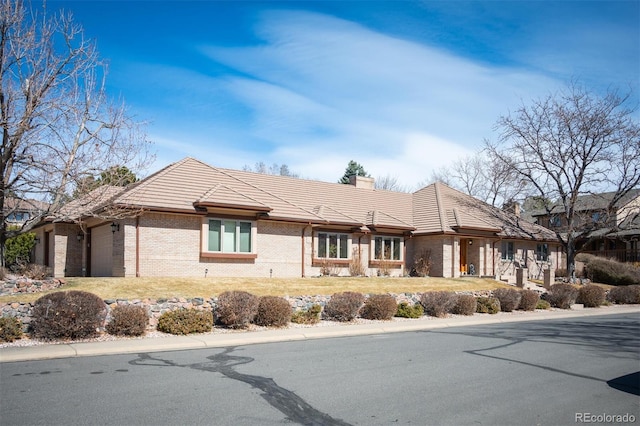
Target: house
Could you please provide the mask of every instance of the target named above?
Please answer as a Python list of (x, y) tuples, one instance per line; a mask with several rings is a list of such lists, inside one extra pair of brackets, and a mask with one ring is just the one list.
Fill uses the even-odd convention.
[(13, 197), (8, 197), (4, 199), (4, 205), (3, 210), (5, 223), (10, 228), (19, 228), (23, 226), (28, 222), (35, 219), (48, 209), (48, 205), (47, 204), (37, 200), (27, 199), (25, 200)]
[[(610, 192), (585, 195), (578, 198), (576, 204), (576, 216), (574, 227), (578, 232), (577, 247), (579, 252), (616, 259), (622, 262), (640, 262), (640, 246), (638, 242), (640, 238), (640, 189), (632, 189), (618, 200), (614, 200), (616, 192)], [(558, 204), (551, 206), (550, 211), (537, 211), (532, 213), (536, 223), (555, 231), (566, 232), (567, 228), (567, 222), (563, 207)]]
[[(360, 266), (367, 275), (387, 274), (399, 276), (412, 272), (415, 255), (429, 253), (432, 276), (456, 277), (469, 274), (513, 279), (517, 269), (527, 267), (530, 275), (540, 275), (543, 269), (557, 268), (561, 260), (561, 251), (553, 233), (543, 227), (526, 222), (440, 183), (433, 184), (411, 194), (374, 189), (374, 179), (354, 176), (350, 185), (331, 183), (218, 168), (188, 157), (126, 188), (107, 187), (91, 201), (93, 214), (73, 221), (43, 221), (35, 230), (41, 243), (36, 246), (36, 261), (52, 267), (55, 276), (176, 276), (303, 277), (327, 274), (348, 275), (350, 267)], [(86, 211), (87, 204), (78, 199), (67, 206), (70, 211), (81, 204), (79, 211)]]

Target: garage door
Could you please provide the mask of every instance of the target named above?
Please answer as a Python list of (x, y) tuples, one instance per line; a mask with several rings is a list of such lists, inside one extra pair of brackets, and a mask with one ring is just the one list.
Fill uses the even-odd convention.
[(91, 275), (95, 277), (112, 276), (113, 254), (112, 246), (113, 236), (110, 225), (105, 225), (91, 229)]

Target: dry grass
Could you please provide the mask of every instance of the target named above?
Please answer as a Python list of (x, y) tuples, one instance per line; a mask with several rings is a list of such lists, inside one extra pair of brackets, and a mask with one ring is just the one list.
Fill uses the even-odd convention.
[[(361, 277), (277, 278), (163, 278), (147, 277), (143, 278), (67, 278), (67, 284), (60, 290), (82, 290), (96, 294), (104, 299), (133, 299), (183, 297), (187, 298), (216, 296), (225, 291), (242, 290), (260, 296), (266, 295), (281, 296), (326, 295), (344, 291), (354, 291), (367, 294), (439, 291), (464, 291), (489, 290), (508, 286), (495, 280), (475, 278), (459, 278), (455, 279), (431, 277), (423, 278), (391, 278), (377, 277), (369, 278)], [(0, 302), (33, 302), (44, 293), (0, 296)]]

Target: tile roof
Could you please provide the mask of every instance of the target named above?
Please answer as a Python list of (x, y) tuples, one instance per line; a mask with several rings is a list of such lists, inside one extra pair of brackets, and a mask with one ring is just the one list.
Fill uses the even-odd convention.
[[(267, 215), (270, 219), (318, 224), (350, 226), (365, 229), (393, 229), (405, 231), (414, 231), (419, 234), (462, 233), (473, 231), (488, 232), (496, 235), (532, 238), (528, 233), (511, 230), (513, 224), (508, 223), (509, 216), (503, 212), (441, 183), (432, 184), (412, 194), (357, 187), (353, 185), (307, 180), (289, 177), (218, 168), (192, 158), (185, 158), (128, 187), (113, 197), (110, 202), (116, 205), (152, 210), (191, 213), (205, 207), (226, 208), (238, 208)], [(526, 224), (536, 232), (542, 232), (545, 238), (554, 239), (552, 232), (538, 225)]]

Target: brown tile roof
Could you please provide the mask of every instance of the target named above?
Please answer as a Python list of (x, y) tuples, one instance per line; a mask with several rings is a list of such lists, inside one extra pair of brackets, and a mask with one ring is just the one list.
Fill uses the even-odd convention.
[[(268, 215), (270, 219), (318, 224), (339, 225), (363, 228), (395, 229), (399, 231), (414, 231), (420, 234), (488, 232), (495, 235), (531, 237), (505, 230), (507, 217), (502, 211), (440, 183), (428, 186), (412, 194), (399, 192), (361, 188), (351, 185), (315, 181), (213, 167), (193, 158), (185, 158), (130, 186), (112, 198), (111, 202), (117, 205), (161, 211), (193, 213), (199, 208), (209, 207), (226, 208), (238, 208)], [(528, 224), (537, 232), (539, 227), (550, 236), (552, 232), (536, 225)]]

